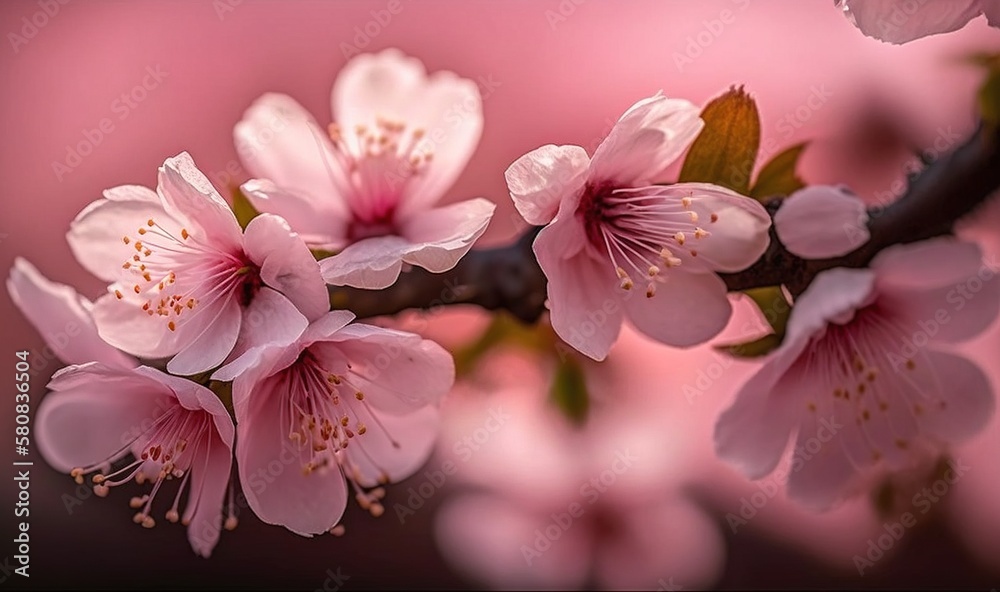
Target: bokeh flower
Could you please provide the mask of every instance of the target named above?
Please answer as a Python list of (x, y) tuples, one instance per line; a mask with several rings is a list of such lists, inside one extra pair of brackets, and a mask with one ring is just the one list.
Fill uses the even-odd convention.
[(428, 76), (421, 62), (392, 49), (380, 53), (358, 55), (338, 73), (331, 99), (335, 122), (325, 132), (310, 114), (290, 96), (272, 93), (264, 95), (251, 106), (233, 131), (242, 162), (255, 178), (241, 187), (259, 210), (279, 214), (315, 248), (339, 252), (320, 263), (327, 283), (375, 289), (394, 284), (405, 262), (437, 273), (451, 269), (485, 230), (496, 206), (482, 197), (434, 209), (464, 168), (477, 144), (483, 127), (481, 98), (476, 83), (444, 71)]

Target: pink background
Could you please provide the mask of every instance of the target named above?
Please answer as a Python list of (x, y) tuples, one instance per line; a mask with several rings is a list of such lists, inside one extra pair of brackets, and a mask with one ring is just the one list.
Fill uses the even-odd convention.
[[(581, 0), (428, 1), (400, 0), (401, 9), (383, 26), (369, 23), (392, 3), (384, 1), (245, 1), (236, 5), (204, 1), (70, 2), (45, 19), (38, 2), (16, 0), (0, 4), (1, 129), (0, 268), (6, 274), (15, 256), (27, 257), (52, 279), (73, 284), (93, 298), (103, 287), (73, 261), (63, 236), (75, 214), (108, 187), (124, 183), (155, 184), (156, 168), (168, 157), (186, 149), (213, 181), (226, 182), (225, 171), (237, 162), (231, 131), (250, 102), (266, 90), (292, 94), (322, 122), (329, 121), (329, 89), (359, 28), (378, 32), (360, 51), (396, 47), (423, 60), (430, 71), (447, 69), (494, 86), (484, 103), (486, 128), (477, 151), (447, 199), (486, 196), (500, 205), (483, 243), (504, 242), (518, 227), (502, 181), (505, 167), (524, 152), (545, 143), (573, 143), (591, 149), (628, 105), (659, 90), (700, 104), (733, 84), (744, 84), (760, 104), (765, 154), (804, 139), (818, 139), (804, 160), (809, 182), (843, 182), (871, 198), (903, 174), (901, 144), (928, 147), (938, 138), (971, 130), (976, 70), (956, 62), (968, 50), (1000, 49), (999, 36), (980, 19), (958, 32), (895, 48), (864, 37), (826, 0), (719, 0), (698, 2)], [(225, 534), (211, 561), (193, 558), (179, 528), (137, 529), (121, 496), (98, 503), (88, 500), (69, 517), (59, 496), (72, 491), (73, 481), (38, 462), (32, 472), (32, 572), (36, 583), (126, 586), (200, 581), (189, 569), (204, 574), (205, 580), (243, 587), (281, 583), (294, 587), (322, 588), (326, 567), (355, 575), (349, 587), (381, 585), (459, 585), (435, 556), (428, 532), (430, 512), (403, 528), (390, 517), (375, 521), (350, 511), (347, 538), (309, 541), (246, 518), (235, 534)], [(42, 340), (13, 307), (6, 291), (0, 291), (4, 360), (21, 348), (41, 352)], [(788, 550), (764, 546), (765, 557), (750, 566), (737, 562), (724, 581), (734, 586), (771, 583), (767, 557), (788, 557)], [(99, 145), (60, 180), (52, 168), (107, 117)], [(44, 24), (25, 44), (12, 48), (11, 39), (31, 17)], [(167, 74), (147, 92), (137, 91), (149, 67)], [(34, 406), (54, 363), (35, 375)], [(980, 362), (997, 352), (995, 339), (981, 342)], [(0, 433), (13, 432), (11, 408), (5, 406)], [(120, 97), (124, 92), (142, 100), (127, 110)], [(3, 505), (12, 504), (12, 487), (3, 486)], [(691, 62), (678, 65), (676, 57), (690, 51)], [(673, 353), (661, 347), (660, 357), (668, 364)], [(860, 585), (881, 582), (877, 574)]]

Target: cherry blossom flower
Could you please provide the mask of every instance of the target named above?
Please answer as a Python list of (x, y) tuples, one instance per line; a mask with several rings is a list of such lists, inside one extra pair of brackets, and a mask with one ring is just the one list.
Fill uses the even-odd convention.
[(775, 231), (779, 239), (791, 253), (806, 259), (817, 259), (844, 256), (868, 242), (870, 235), (867, 225), (869, 219), (865, 204), (861, 199), (843, 188), (826, 186), (812, 186), (797, 191), (783, 201), (774, 218)]
[(916, 2), (908, 0), (835, 0), (838, 7), (842, 8), (845, 14), (865, 35), (894, 44), (902, 44), (925, 36), (956, 31), (981, 14), (986, 16), (991, 26), (1000, 27), (1000, 0), (950, 0), (943, 2)]
[[(87, 474), (93, 473), (94, 493), (101, 497), (107, 496), (112, 488), (134, 481), (141, 485), (148, 481), (153, 485), (148, 494), (131, 498), (129, 506), (137, 510), (133, 521), (147, 528), (155, 527), (154, 502), (170, 488), (167, 482), (180, 480), (172, 504), (165, 513), (166, 520), (186, 524), (189, 542), (197, 554), (207, 558), (218, 541), (223, 521), (223, 508), (231, 473), (234, 427), (226, 409), (213, 392), (189, 380), (168, 375), (149, 367), (123, 368), (93, 362), (64, 368), (55, 374), (47, 387), (53, 391), (42, 400), (35, 418), (39, 449), (53, 467), (71, 474), (80, 485)], [(224, 525), (228, 530), (235, 527), (230, 489), (230, 510)], [(113, 467), (130, 454), (135, 458), (120, 468)], [(186, 491), (187, 496), (183, 511), (179, 502)]]
[[(445, 558), (462, 574), (496, 589), (685, 589), (710, 585), (723, 565), (724, 545), (714, 521), (681, 492), (687, 473), (683, 439), (665, 438), (664, 414), (647, 404), (598, 408), (599, 419), (577, 429), (534, 392), (516, 389), (486, 395), (478, 390), (449, 398), (438, 463), (432, 463), (426, 478), (433, 481), (434, 474), (447, 475), (450, 496), (442, 505), (435, 522), (436, 539)], [(408, 506), (394, 504), (393, 511), (403, 518), (413, 503)]]
[(437, 273), (451, 269), (483, 233), (496, 206), (481, 197), (439, 208), (432, 207), (452, 185), (475, 150), (482, 131), (482, 106), (477, 84), (445, 71), (428, 76), (420, 62), (392, 49), (376, 54), (360, 54), (345, 65), (334, 83), (331, 101), (335, 121), (326, 132), (304, 108), (288, 95), (266, 94), (253, 104), (233, 131), (242, 162), (255, 178), (242, 187), (257, 209), (282, 215), (314, 248), (340, 252), (320, 263), (327, 283), (375, 289), (394, 284), (405, 262)]
[(589, 357), (602, 361), (616, 338), (625, 315), (637, 329), (660, 342), (676, 346), (692, 346), (715, 336), (725, 325), (731, 312), (725, 284), (713, 271), (739, 271), (754, 262), (768, 246), (770, 218), (760, 203), (718, 186), (700, 183), (653, 185), (654, 180), (688, 147), (703, 127), (698, 108), (688, 102), (657, 95), (637, 102), (623, 115), (590, 159), (582, 147), (545, 145), (521, 157), (506, 170), (506, 180), (517, 209), (530, 224), (543, 225), (533, 249), (548, 280), (548, 302), (553, 327), (562, 339)]
[(807, 505), (824, 509), (863, 486), (869, 476), (906, 469), (983, 429), (995, 406), (991, 385), (981, 370), (966, 358), (937, 348), (936, 344), (961, 341), (977, 335), (997, 317), (1000, 283), (992, 280), (994, 273), (984, 266), (978, 246), (944, 238), (888, 248), (877, 256), (869, 269), (834, 269), (821, 273), (795, 303), (784, 343), (739, 391), (732, 406), (719, 417), (715, 436), (717, 453), (743, 470), (752, 480), (766, 476), (775, 469), (794, 432), (797, 450), (817, 439), (819, 445), (810, 447), (811, 458), (793, 469), (788, 479), (789, 496)]
[(7, 288), (13, 302), (41, 335), (55, 356), (67, 364), (81, 364), (94, 361), (121, 368), (131, 368), (138, 365), (137, 361), (106, 343), (100, 337), (92, 317), (93, 304), (69, 286), (48, 280), (27, 260), (17, 257), (7, 282)]
[(139, 186), (121, 186), (106, 191), (104, 198), (89, 205), (76, 218), (67, 237), (77, 259), (92, 273), (112, 283), (107, 294), (96, 301), (92, 313), (101, 337), (114, 347), (143, 358), (173, 357), (166, 367), (172, 373), (190, 375), (218, 366), (235, 349), (239, 353), (281, 332), (295, 336), (305, 325), (300, 316), (313, 320), (329, 309), (328, 296), (316, 262), (303, 242), (280, 217), (268, 214), (255, 217), (243, 233), (232, 211), (185, 152), (166, 161), (159, 171), (158, 192)]
[(437, 433), (439, 399), (450, 389), (454, 379), (454, 366), (450, 355), (438, 345), (412, 334), (361, 324), (349, 324), (354, 315), (346, 311), (333, 311), (313, 322), (292, 344), (275, 342), (252, 349), (215, 373), (215, 379), (233, 380), (233, 399), (239, 434), (236, 451), (242, 488), (252, 509), (266, 523), (280, 525), (307, 537), (333, 530), (346, 508), (349, 483), (359, 504), (376, 516), (382, 515), (383, 484), (407, 477), (425, 462)]

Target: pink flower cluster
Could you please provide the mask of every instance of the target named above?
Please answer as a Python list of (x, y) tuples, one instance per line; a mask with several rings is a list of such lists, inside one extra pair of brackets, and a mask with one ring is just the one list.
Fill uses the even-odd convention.
[[(453, 269), (486, 229), (496, 206), (481, 197), (435, 208), (470, 159), (483, 129), (481, 100), (475, 84), (448, 72), (428, 75), (419, 61), (389, 50), (351, 59), (334, 83), (331, 102), (335, 122), (323, 127), (291, 97), (268, 93), (252, 104), (234, 130), (236, 146), (252, 178), (239, 189), (260, 213), (243, 224), (186, 152), (164, 161), (154, 189), (130, 184), (109, 189), (75, 218), (66, 237), (78, 262), (108, 285), (95, 302), (43, 277), (31, 263), (18, 258), (6, 284), (14, 301), (67, 366), (53, 376), (36, 418), (39, 447), (50, 464), (104, 496), (132, 481), (149, 489), (129, 501), (136, 523), (151, 529), (160, 517), (187, 525), (190, 545), (208, 558), (224, 530), (235, 528), (235, 480), (258, 518), (304, 536), (344, 533), (340, 521), (350, 497), (375, 517), (384, 513), (385, 485), (416, 473), (434, 449), (442, 400), (455, 383), (455, 364), (446, 349), (416, 334), (356, 322), (352, 311), (331, 309), (328, 285), (376, 290), (392, 286), (411, 265), (437, 274)], [(822, 510), (871, 486), (872, 480), (935, 460), (985, 426), (995, 407), (992, 387), (979, 366), (942, 346), (972, 338), (997, 318), (1000, 290), (976, 245), (950, 237), (885, 248), (863, 269), (829, 268), (796, 298), (783, 340), (715, 423), (714, 451), (755, 480), (775, 472), (790, 444), (827, 439), (806, 463), (793, 458), (788, 480), (788, 497)], [(802, 260), (841, 257), (866, 246), (871, 238), (866, 204), (842, 187), (809, 186), (784, 199), (773, 218), (759, 201), (710, 183), (667, 183), (663, 177), (706, 127), (697, 105), (658, 93), (630, 106), (592, 155), (575, 145), (544, 145), (514, 160), (504, 175), (514, 206), (527, 222), (541, 227), (532, 248), (547, 282), (549, 321), (558, 338), (596, 362), (609, 356), (625, 322), (656, 342), (685, 349), (705, 343), (727, 328), (733, 309), (723, 276), (752, 266), (775, 241)], [(473, 468), (465, 479), (482, 491), (445, 507), (438, 534), (447, 555), (497, 585), (581, 585), (591, 575), (602, 584), (633, 587), (651, 579), (642, 564), (697, 582), (712, 581), (720, 548), (717, 531), (664, 470), (659, 424), (641, 432), (626, 412), (574, 429), (533, 398), (518, 402), (522, 427), (496, 439), (505, 445), (482, 455), (506, 480), (547, 481), (547, 491), (498, 486)], [(622, 474), (632, 458), (612, 450), (635, 441), (637, 436), (649, 460), (627, 479), (641, 496), (604, 495), (583, 513), (575, 488), (592, 474)], [(580, 526), (553, 548), (537, 523), (576, 502)], [(675, 523), (686, 525), (668, 537), (671, 558), (643, 555)], [(984, 1), (966, 3), (950, 26), (995, 7)], [(849, 5), (861, 29), (879, 3), (857, 1)], [(69, 341), (51, 338), (71, 321), (82, 329)], [(960, 288), (979, 278), (975, 298)], [(476, 516), (492, 528), (467, 529)], [(583, 450), (571, 467), (559, 460)]]

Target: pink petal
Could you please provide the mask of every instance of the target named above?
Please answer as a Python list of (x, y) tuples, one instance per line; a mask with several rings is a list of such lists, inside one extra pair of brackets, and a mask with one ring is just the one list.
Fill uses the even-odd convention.
[(283, 294), (311, 321), (329, 311), (329, 296), (324, 282), (320, 274), (319, 265), (305, 244), (289, 227), (287, 222), (281, 218), (270, 214), (264, 214), (254, 218), (247, 227), (244, 234), (244, 252), (260, 269), (260, 277), (266, 285)]
[(949, 444), (961, 442), (982, 431), (994, 417), (996, 403), (992, 385), (981, 369), (973, 362), (962, 356), (935, 350), (926, 350), (926, 360), (936, 380), (932, 385), (921, 385), (935, 389), (934, 393), (946, 404), (930, 402), (925, 406), (926, 412), (918, 418), (921, 427), (940, 441)]
[(141, 366), (134, 369), (135, 374), (147, 377), (154, 382), (169, 388), (179, 404), (185, 409), (205, 411), (210, 414), (217, 429), (217, 433), (225, 445), (231, 447), (235, 437), (235, 430), (229, 413), (217, 395), (212, 391), (188, 379), (170, 375), (156, 369), (145, 366)]
[(707, 589), (721, 574), (725, 557), (725, 546), (717, 525), (705, 512), (690, 502), (674, 499), (667, 500), (635, 510), (617, 511), (615, 517), (621, 531), (600, 544), (595, 562), (596, 576), (603, 589), (617, 590), (666, 589)]
[(417, 213), (403, 224), (400, 234), (412, 243), (408, 252), (404, 254), (403, 261), (423, 268), (434, 273), (441, 273), (452, 269), (469, 250), (486, 229), (495, 209), (495, 205), (487, 200), (481, 198), (477, 198)]
[(655, 297), (648, 298), (642, 286), (635, 286), (623, 299), (626, 314), (636, 329), (659, 342), (677, 347), (689, 347), (705, 342), (718, 334), (728, 323), (732, 311), (725, 284), (715, 273), (691, 273), (675, 269), (668, 273), (665, 282), (657, 284)]
[(236, 251), (241, 243), (241, 231), (235, 216), (227, 203), (198, 168), (187, 152), (182, 152), (178, 156), (167, 159), (159, 170), (158, 189), (165, 210), (175, 219), (184, 220), (202, 229), (209, 240), (223, 249)]
[[(553, 543), (542, 532), (546, 527), (557, 528), (545, 508), (524, 507), (502, 497), (483, 494), (474, 494), (455, 498), (445, 503), (438, 514), (435, 526), (435, 538), (444, 556), (462, 573), (495, 589), (577, 589), (585, 584), (593, 556), (593, 544), (582, 525), (565, 530)], [(565, 505), (559, 511), (566, 511)]]
[[(306, 221), (306, 213), (312, 211), (316, 222), (338, 222), (348, 219), (349, 211), (344, 197), (350, 184), (327, 133), (301, 105), (288, 95), (269, 93), (257, 99), (234, 129), (234, 136), (239, 157), (252, 176), (272, 181), (283, 192), (279, 195), (267, 195), (268, 199), (257, 200), (253, 203), (262, 211), (278, 214), (289, 220), (298, 232), (307, 232), (313, 225), (299, 229), (296, 223)], [(297, 196), (297, 203), (285, 203), (285, 193)], [(317, 232), (322, 233), (323, 225), (317, 225)], [(337, 224), (330, 224), (331, 230)]]
[[(352, 130), (358, 125), (373, 126), (378, 118), (403, 123), (409, 130), (423, 129), (426, 135), (416, 146), (417, 153), (432, 152), (434, 157), (424, 172), (407, 183), (398, 214), (405, 216), (435, 204), (453, 184), (474, 152), (482, 131), (482, 101), (476, 84), (445, 70), (428, 76), (422, 63), (417, 59), (407, 57), (397, 50), (389, 49), (376, 54), (360, 54), (348, 62), (339, 72), (332, 91), (331, 102), (334, 117), (343, 130)], [(354, 141), (354, 136), (345, 134), (345, 140)]]
[(358, 420), (368, 426), (366, 434), (354, 438), (345, 453), (353, 466), (357, 467), (359, 475), (358, 482), (365, 487), (373, 487), (379, 484), (382, 477), (388, 477), (391, 482), (398, 482), (411, 476), (427, 462), (437, 437), (440, 420), (440, 412), (436, 406), (428, 406), (405, 415), (393, 415), (376, 412), (372, 413), (365, 407), (358, 408)]
[(240, 304), (235, 300), (228, 300), (220, 309), (218, 315), (206, 324), (202, 333), (193, 341), (189, 343), (168, 362), (167, 369), (171, 373), (181, 375), (191, 375), (211, 369), (221, 364), (233, 349), (239, 335), (242, 317)]
[(50, 465), (65, 473), (76, 467), (84, 467), (105, 460), (121, 449), (128, 436), (149, 425), (162, 410), (162, 399), (171, 395), (165, 388), (125, 369), (108, 366), (96, 362), (64, 368), (55, 374), (47, 387), (53, 391), (43, 398), (35, 418), (35, 427), (39, 449)]
[(315, 248), (334, 251), (343, 248), (348, 242), (348, 231), (349, 223), (346, 214), (332, 212), (327, 204), (335, 201), (332, 195), (324, 199), (308, 197), (303, 193), (277, 186), (274, 182), (267, 179), (254, 179), (242, 184), (241, 189), (258, 211), (277, 214), (286, 219), (291, 227), (298, 233), (307, 244)]
[(845, 4), (850, 8), (845, 13), (865, 35), (894, 44), (902, 44), (926, 36), (958, 30), (980, 13), (979, 0), (949, 0), (945, 2), (905, 2), (901, 0), (842, 0), (841, 5)]
[(549, 223), (556, 214), (564, 195), (576, 193), (583, 188), (585, 182), (590, 160), (585, 150), (578, 146), (557, 146), (549, 144), (536, 149), (522, 156), (509, 166), (505, 173), (505, 177), (510, 194), (518, 211), (529, 224), (542, 225)]
[(305, 475), (302, 468), (308, 462), (304, 453), (290, 440), (281, 421), (281, 406), (286, 404), (285, 395), (277, 385), (275, 378), (271, 377), (255, 385), (246, 405), (236, 407), (238, 431), (236, 457), (243, 491), (252, 510), (264, 523), (281, 525), (298, 534), (309, 536), (326, 532), (338, 522), (346, 507), (348, 493), (344, 478), (338, 469), (320, 470)]
[(988, 20), (989, 25), (993, 27), (1000, 27), (1000, 0), (980, 0), (980, 8)]
[(192, 468), (190, 489), (186, 513), (195, 508), (187, 530), (188, 540), (195, 552), (202, 557), (208, 558), (220, 538), (226, 492), (229, 486), (233, 458), (231, 441), (227, 444), (214, 433), (205, 438), (209, 449), (198, 456), (204, 456), (204, 460), (196, 463)]
[(336, 255), (319, 261), (323, 280), (330, 285), (344, 285), (367, 289), (382, 289), (394, 284), (402, 268), (402, 259), (412, 246), (408, 240), (397, 236), (382, 236), (365, 239), (350, 245)]
[[(839, 499), (844, 497), (857, 471), (841, 445), (836, 438), (828, 442), (822, 444), (815, 453), (811, 450), (816, 449), (815, 445), (805, 453), (809, 457), (798, 465), (798, 470), (793, 470), (788, 479), (788, 494), (790, 498), (816, 510), (824, 510), (829, 508)], [(821, 432), (821, 420), (825, 419), (814, 413), (805, 413), (796, 444), (796, 448), (805, 449), (807, 442)]]
[(163, 221), (170, 217), (165, 211), (156, 193), (146, 187), (126, 185), (106, 190), (103, 199), (92, 202), (79, 213), (72, 223), (66, 237), (73, 254), (83, 267), (102, 280), (113, 282), (120, 276), (122, 263), (133, 255), (132, 247), (123, 243), (123, 236), (135, 236), (137, 229), (145, 225), (148, 218)]
[(333, 310), (316, 320), (312, 322), (304, 333), (300, 341), (307, 346), (317, 341), (321, 341), (329, 338), (356, 318), (352, 312), (344, 310)]
[[(803, 352), (810, 341), (807, 337), (798, 339), (787, 338), (780, 348), (773, 352), (766, 363), (736, 393), (733, 404), (720, 415), (715, 426), (714, 438), (716, 454), (724, 460), (735, 465), (751, 479), (759, 479), (769, 474), (778, 464), (805, 405), (798, 391), (787, 389), (789, 382), (780, 380)], [(786, 387), (779, 390), (779, 385)]]
[(662, 187), (656, 194), (680, 200), (686, 197), (692, 200), (690, 210), (698, 216), (697, 223), (710, 234), (702, 239), (694, 239), (689, 245), (697, 250), (699, 262), (708, 264), (709, 269), (724, 272), (740, 271), (750, 266), (765, 252), (770, 243), (769, 232), (771, 219), (764, 207), (757, 201), (719, 186), (703, 183), (680, 183)]
[(92, 361), (125, 368), (134, 367), (138, 362), (101, 340), (91, 315), (92, 303), (80, 295), (70, 286), (49, 281), (27, 260), (16, 257), (7, 282), (8, 291), (14, 303), (42, 336), (49, 348), (64, 362), (71, 364), (80, 364)]
[[(138, 357), (150, 359), (163, 358), (174, 355), (186, 344), (197, 338), (205, 329), (204, 320), (215, 316), (222, 303), (213, 304), (213, 308), (205, 308), (198, 311), (199, 316), (190, 318), (190, 322), (176, 324), (176, 331), (169, 331), (162, 317), (156, 315), (150, 316), (137, 304), (130, 301), (130, 289), (114, 284), (109, 287), (109, 292), (96, 301), (92, 310), (92, 316), (101, 338), (111, 346)], [(125, 295), (126, 300), (119, 300), (114, 293), (117, 289)]]
[[(429, 404), (437, 404), (454, 384), (454, 364), (451, 354), (432, 341), (423, 339), (418, 335), (358, 323), (348, 325), (329, 337), (327, 341), (339, 351), (333, 351), (318, 342), (309, 348), (320, 358), (346, 356), (351, 365), (350, 379), (365, 395), (365, 400), (377, 410), (396, 415), (409, 412)], [(328, 367), (336, 367), (339, 360), (331, 359)]]
[(548, 305), (552, 327), (561, 339), (582, 353), (598, 361), (606, 357), (620, 330), (623, 314), (620, 296), (613, 291), (618, 289), (618, 280), (608, 262), (595, 259), (585, 250), (580, 252), (585, 240), (583, 230), (578, 222), (571, 217), (567, 221), (558, 217), (555, 221), (541, 230), (533, 245), (535, 255), (548, 280)]
[(941, 237), (919, 242), (892, 246), (881, 251), (872, 262), (870, 267), (878, 272), (878, 287), (880, 291), (910, 290), (927, 288), (929, 283), (934, 287), (961, 282), (980, 271), (983, 266), (982, 252), (977, 244), (958, 240), (951, 237)]
[(656, 181), (658, 176), (686, 150), (703, 128), (704, 122), (700, 119), (698, 107), (685, 100), (667, 98), (660, 93), (634, 104), (617, 122), (607, 137), (597, 149), (591, 161), (590, 181), (610, 181), (618, 186), (643, 185)]
[(879, 292), (881, 305), (926, 337), (951, 342), (964, 341), (977, 335), (993, 323), (1000, 311), (1000, 282), (996, 277), (996, 272), (984, 263), (981, 250), (976, 244), (963, 242), (950, 238), (941, 238), (905, 245), (899, 245), (883, 250), (871, 264), (877, 275), (876, 285)]
[[(293, 344), (302, 334), (308, 325), (308, 321), (283, 294), (264, 286), (254, 297), (249, 305), (241, 309), (242, 318), (238, 338), (228, 358), (230, 361), (234, 361), (250, 351), (272, 346), (287, 347)], [(241, 373), (241, 366), (230, 368), (230, 372)], [(222, 380), (230, 380), (237, 374), (226, 374), (230, 377)], [(249, 358), (243, 362), (249, 363)]]
[(864, 202), (856, 196), (837, 187), (813, 186), (801, 190), (784, 200), (774, 218), (775, 227), (778, 237), (790, 252), (805, 259), (819, 259), (842, 256), (855, 250), (868, 242), (870, 235), (867, 225), (868, 217)]
[(855, 269), (835, 268), (820, 273), (796, 301), (788, 323), (786, 340), (795, 340), (806, 339), (823, 331), (831, 320), (844, 318), (863, 306), (871, 303), (875, 290), (875, 272), (868, 269)]

